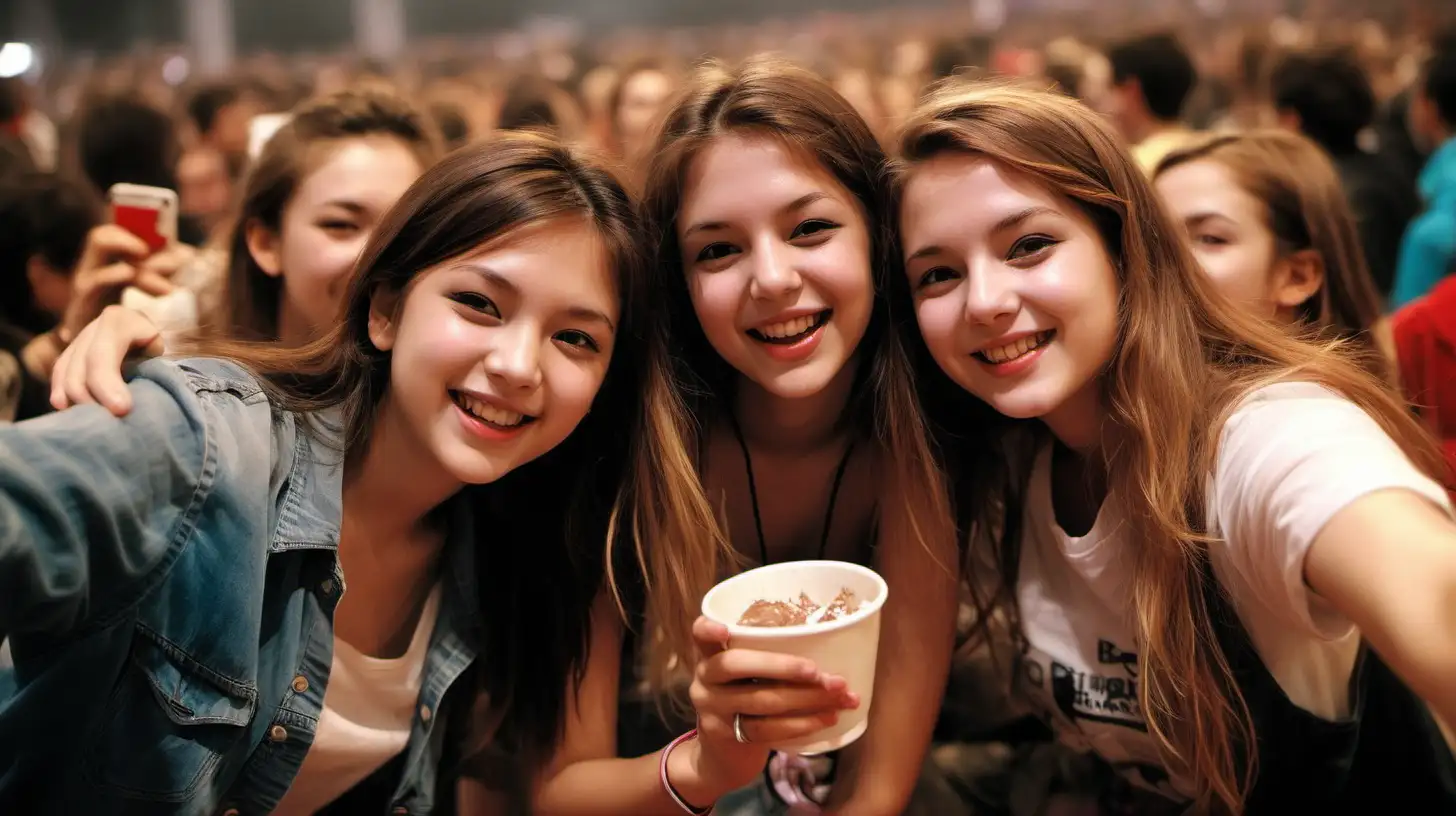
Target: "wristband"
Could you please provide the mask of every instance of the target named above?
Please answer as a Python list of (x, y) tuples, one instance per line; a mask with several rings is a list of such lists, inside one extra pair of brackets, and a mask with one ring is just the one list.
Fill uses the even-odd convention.
[(663, 788), (676, 805), (680, 807), (684, 812), (693, 816), (706, 816), (714, 811), (712, 805), (705, 808), (696, 808), (686, 802), (671, 784), (668, 774), (668, 760), (672, 751), (682, 743), (695, 738), (698, 733), (696, 728), (678, 737), (661, 752), (659, 766), (660, 781)]

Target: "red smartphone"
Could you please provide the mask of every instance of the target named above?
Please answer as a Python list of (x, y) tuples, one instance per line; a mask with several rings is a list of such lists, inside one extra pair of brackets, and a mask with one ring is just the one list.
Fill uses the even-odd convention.
[(126, 229), (146, 242), (154, 253), (177, 241), (178, 198), (176, 192), (164, 188), (124, 183), (119, 183), (111, 186), (108, 196), (113, 223)]

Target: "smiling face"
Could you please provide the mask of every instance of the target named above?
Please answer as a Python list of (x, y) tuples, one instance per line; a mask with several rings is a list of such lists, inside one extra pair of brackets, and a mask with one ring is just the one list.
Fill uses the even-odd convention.
[(821, 393), (850, 361), (869, 324), (873, 297), (868, 224), (857, 199), (823, 168), (773, 138), (729, 135), (717, 138), (688, 168), (677, 226), (683, 266), (697, 319), (713, 349), (742, 375), (776, 397), (799, 398)]
[(572, 218), (529, 227), (467, 255), (456, 257), (418, 275), (401, 298), (377, 297), (370, 315), (370, 338), (377, 348), (390, 352), (390, 388), (379, 416), (431, 453), (449, 480), (465, 484), (489, 483), (543, 455), (567, 438), (589, 411), (608, 370), (620, 308), (614, 271), (601, 239), (588, 221)]
[(1023, 176), (973, 154), (949, 152), (917, 164), (910, 175), (900, 214), (907, 258), (906, 269), (921, 332), (935, 361), (955, 383), (1009, 417), (1043, 419), (1064, 442), (1075, 447), (1092, 443), (1100, 412), (1096, 382), (1112, 356), (1117, 337), (1118, 281), (1101, 237), (1080, 209)]
[(282, 212), (280, 229), (276, 233), (259, 224), (249, 225), (249, 250), (265, 274), (283, 279), (278, 320), (280, 340), (291, 345), (302, 344), (331, 329), (338, 321), (351, 270), (382, 215), (398, 200), (422, 172), (419, 160), (402, 141), (387, 137), (367, 137), (323, 146), (326, 158), (302, 182)]
[(1185, 226), (1187, 243), (1203, 269), (1225, 295), (1238, 304), (1266, 318), (1274, 318), (1276, 309), (1271, 290), (1274, 265), (1278, 259), (1277, 242), (1269, 226), (1266, 206), (1242, 187), (1227, 166), (1217, 160), (1201, 159), (1176, 165), (1158, 175), (1156, 182), (1157, 191), (1176, 219)]

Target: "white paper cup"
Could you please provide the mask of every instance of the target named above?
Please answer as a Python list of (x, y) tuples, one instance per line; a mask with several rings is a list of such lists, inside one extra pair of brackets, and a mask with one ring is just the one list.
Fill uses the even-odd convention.
[[(707, 593), (702, 604), (703, 616), (727, 626), (730, 634), (729, 647), (796, 655), (813, 661), (821, 672), (844, 677), (850, 690), (860, 695), (860, 707), (841, 712), (837, 724), (796, 740), (769, 745), (774, 749), (804, 754), (826, 753), (849, 745), (864, 733), (872, 700), (880, 629), (880, 613), (889, 591), (884, 581), (875, 571), (852, 563), (836, 561), (795, 561), (769, 565), (741, 573), (720, 583)], [(758, 600), (796, 601), (802, 592), (821, 605), (831, 602), (844, 588), (853, 592), (859, 606), (855, 613), (827, 623), (779, 627), (741, 626), (737, 622), (747, 608)]]

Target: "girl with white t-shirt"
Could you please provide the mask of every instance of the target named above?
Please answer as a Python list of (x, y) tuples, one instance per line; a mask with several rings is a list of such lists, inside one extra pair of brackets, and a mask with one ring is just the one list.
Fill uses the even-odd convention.
[[(900, 215), (905, 257), (903, 302), (913, 304), (923, 359), (923, 396), (952, 484), (986, 626), (1010, 616), (1022, 648), (1015, 679), (1065, 743), (1099, 754), (1139, 791), (1135, 811), (1285, 812), (1293, 806), (1342, 810), (1368, 792), (1362, 739), (1393, 719), (1371, 698), (1362, 636), (1405, 683), (1444, 716), (1456, 711), (1456, 523), (1435, 475), (1441, 460), (1397, 397), (1337, 349), (1304, 344), (1234, 306), (1214, 290), (1136, 165), (1097, 116), (1073, 100), (1027, 89), (945, 86), (921, 103), (901, 135)], [(1382, 785), (1433, 800), (1451, 793), (1440, 763), (1412, 763)], [(1408, 737), (1434, 754), (1438, 744), (1424, 730)]]

